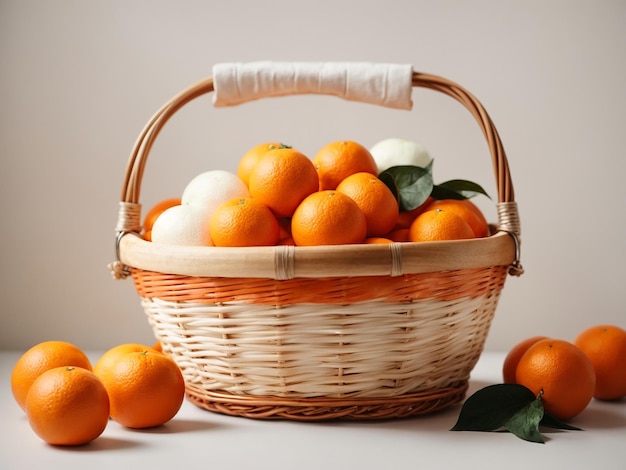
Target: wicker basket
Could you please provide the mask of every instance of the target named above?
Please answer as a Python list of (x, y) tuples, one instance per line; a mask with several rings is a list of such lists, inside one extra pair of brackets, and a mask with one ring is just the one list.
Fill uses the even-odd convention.
[(186, 381), (188, 399), (202, 408), (226, 414), (257, 418), (283, 418), (309, 421), (335, 419), (381, 419), (420, 415), (443, 409), (464, 399), (470, 374), (481, 354), (506, 276), (523, 273), (519, 262), (520, 227), (507, 160), (496, 129), (481, 104), (463, 88), (447, 79), (410, 70), (409, 87), (422, 87), (442, 92), (458, 100), (473, 114), (485, 136), (492, 159), (498, 191), (498, 222), (488, 238), (457, 241), (309, 247), (284, 246), (237, 248), (159, 246), (141, 239), (139, 194), (144, 166), (155, 138), (171, 116), (194, 98), (216, 91), (212, 76), (181, 92), (159, 110), (143, 130), (130, 156), (123, 185), (116, 239), (117, 260), (109, 266), (115, 278), (132, 277), (149, 321), (163, 348), (179, 364)]

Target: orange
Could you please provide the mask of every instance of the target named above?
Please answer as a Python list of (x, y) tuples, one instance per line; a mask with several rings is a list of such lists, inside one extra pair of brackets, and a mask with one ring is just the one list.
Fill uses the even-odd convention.
[(543, 339), (530, 346), (520, 359), (516, 371), (516, 382), (527, 387), (536, 395), (542, 393), (541, 398), (544, 406), (545, 412), (561, 420), (568, 420), (576, 416), (584, 410), (592, 399), (595, 388), (596, 377), (592, 363), (586, 355), (574, 344), (564, 340), (552, 339)]
[(253, 167), (255, 166), (258, 161), (267, 151), (281, 146), (280, 142), (267, 142), (255, 146), (248, 150), (240, 159), (237, 169), (237, 175), (247, 186), (249, 183), (249, 177)]
[(396, 229), (409, 228), (410, 226), (417, 216), (424, 212), (426, 209), (434, 200), (432, 197), (428, 197), (426, 201), (422, 204), (416, 208), (411, 210), (405, 211), (399, 211), (398, 218), (396, 224)]
[(474, 233), (469, 225), (463, 218), (452, 211), (445, 209), (436, 209), (434, 210), (427, 210), (418, 216), (411, 225), (409, 231), (409, 239), (415, 242), (428, 241), (469, 239), (474, 238)]
[(410, 233), (409, 228), (397, 228), (386, 234), (386, 237), (393, 241), (398, 242), (406, 242), (410, 241), (409, 237)]
[(158, 339), (152, 346), (152, 348), (159, 352), (163, 352), (162, 345), (162, 344)]
[(142, 351), (158, 352), (155, 348), (145, 345), (136, 343), (125, 343), (116, 346), (106, 351), (96, 362), (93, 367), (93, 372), (99, 377), (103, 371), (107, 370), (122, 356), (130, 352), (144, 352)]
[(26, 397), (25, 410), (30, 426), (37, 435), (49, 444), (58, 445), (79, 445), (87, 443), (99, 437), (106, 428), (109, 418), (109, 398), (105, 387), (92, 371), (79, 367), (64, 366), (50, 369), (40, 375), (33, 383)]
[(123, 354), (105, 370), (101, 370), (99, 377), (109, 394), (111, 418), (123, 426), (131, 428), (147, 428), (164, 424), (176, 415), (182, 404), (185, 392), (185, 386), (182, 374), (176, 363), (168, 356), (159, 352), (143, 351)]
[(361, 172), (350, 175), (346, 178), (338, 185), (336, 190), (341, 193), (345, 194), (355, 201), (366, 217), (367, 227), (367, 236), (372, 237), (385, 235), (395, 227), (398, 217), (399, 210), (397, 201), (391, 190), (379, 179), (376, 176), (366, 172)]
[(516, 370), (520, 359), (530, 346), (543, 339), (548, 339), (544, 336), (532, 336), (516, 344), (508, 353), (505, 358), (503, 365), (503, 383), (515, 383)]
[(354, 141), (343, 140), (329, 143), (320, 149), (314, 157), (312, 161), (319, 176), (319, 190), (331, 190), (336, 189), (340, 182), (349, 176), (356, 173), (362, 172), (366, 172), (374, 175), (378, 174), (376, 162), (368, 149)]
[(275, 245), (279, 242), (280, 232), (279, 224), (275, 216), (269, 208), (254, 198), (237, 198), (226, 202), (219, 206), (213, 214), (210, 220), (210, 236), (215, 246), (222, 247), (267, 246)]
[(279, 239), (278, 245), (287, 245), (291, 246), (295, 245), (295, 243), (292, 236), (288, 236), (284, 238)]
[(594, 367), (596, 374), (596, 385), (594, 393), (595, 398), (607, 400), (614, 400), (626, 396), (626, 330), (614, 325), (598, 325), (589, 328), (580, 333), (574, 342), (589, 358)]
[(147, 213), (144, 219), (143, 228), (144, 238), (150, 242), (151, 231), (155, 221), (163, 212), (171, 207), (181, 204), (181, 198), (177, 197), (162, 200), (155, 204)]
[(291, 232), (291, 219), (285, 218), (278, 218), (279, 228), (279, 240), (278, 245), (293, 245), (295, 244), (292, 237)]
[(394, 242), (391, 239), (382, 237), (369, 237), (364, 240), (365, 245), (366, 244), (388, 244)]
[(471, 228), (476, 238), (485, 237), (489, 234), (489, 229), (488, 224), (484, 216), (478, 207), (473, 202), (468, 199), (459, 200), (451, 199), (446, 199), (444, 200), (436, 200), (426, 207), (426, 210), (442, 209), (453, 212), (463, 218)]
[(366, 237), (367, 224), (365, 216), (356, 203), (348, 196), (337, 191), (327, 190), (314, 193), (307, 197), (297, 208), (292, 219), (292, 236), (296, 245), (332, 245), (362, 243)]
[(286, 147), (279, 147), (268, 151), (261, 157), (251, 171), (249, 177), (249, 190), (252, 197), (267, 206), (279, 217), (290, 217), (300, 203), (305, 197), (318, 190), (319, 183), (318, 175), (312, 162), (306, 155), (292, 148)]
[(90, 370), (92, 369), (91, 362), (84, 352), (76, 346), (70, 343), (62, 341), (46, 341), (33, 346), (20, 357), (14, 366), (11, 377), (11, 386), (13, 395), (19, 406), (23, 409), (28, 391), (35, 380), (44, 372), (50, 369), (62, 366), (72, 366), (81, 367)]

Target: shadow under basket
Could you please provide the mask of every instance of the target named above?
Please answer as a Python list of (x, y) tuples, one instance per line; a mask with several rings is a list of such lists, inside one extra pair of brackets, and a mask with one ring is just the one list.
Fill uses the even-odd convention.
[(139, 191), (145, 161), (155, 138), (167, 120), (186, 103), (215, 89), (211, 77), (180, 93), (158, 111), (141, 134), (131, 156), (124, 182), (116, 237), (117, 260), (109, 266), (115, 278), (132, 277), (147, 318), (164, 351), (177, 362), (185, 379), (188, 399), (200, 407), (223, 414), (253, 418), (313, 421), (336, 419), (368, 420), (411, 417), (442, 410), (465, 399), (470, 373), (480, 358), (507, 275), (521, 275), (519, 222), (507, 161), (495, 127), (478, 101), (464, 89), (444, 78), (412, 72), (412, 86), (434, 89), (457, 99), (471, 111), (486, 137), (495, 171), (498, 193), (498, 221), (487, 238), (420, 243), (396, 242), (388, 244), (305, 247), (289, 246), (227, 248), (156, 245), (141, 238)]

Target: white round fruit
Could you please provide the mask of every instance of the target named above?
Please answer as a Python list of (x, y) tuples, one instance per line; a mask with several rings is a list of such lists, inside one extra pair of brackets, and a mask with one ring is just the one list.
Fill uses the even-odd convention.
[(370, 148), (370, 152), (376, 162), (379, 174), (389, 168), (395, 166), (401, 166), (403, 165), (425, 167), (430, 163), (431, 159), (425, 148), (420, 144), (400, 138), (388, 138), (380, 141)]
[(170, 245), (193, 246), (213, 246), (210, 235), (210, 219), (206, 217), (206, 212), (202, 207), (193, 205), (179, 205), (167, 209), (155, 220), (151, 234), (151, 239), (153, 243), (158, 243)]
[(210, 217), (217, 207), (223, 203), (231, 199), (238, 198), (251, 197), (246, 185), (236, 174), (223, 170), (211, 170), (200, 174), (193, 178), (187, 185), (182, 193), (181, 202), (182, 205), (192, 205), (204, 208), (206, 216)]

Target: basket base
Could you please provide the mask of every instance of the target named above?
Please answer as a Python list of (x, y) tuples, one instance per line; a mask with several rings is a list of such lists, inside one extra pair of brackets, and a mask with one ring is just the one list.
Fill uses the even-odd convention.
[(192, 385), (187, 385), (187, 399), (200, 408), (227, 415), (258, 419), (281, 419), (301, 421), (360, 420), (378, 420), (419, 416), (440, 411), (460, 402), (464, 399), (469, 385), (467, 380), (442, 389), (405, 395), (391, 398), (293, 398), (241, 396), (211, 392), (194, 388)]

